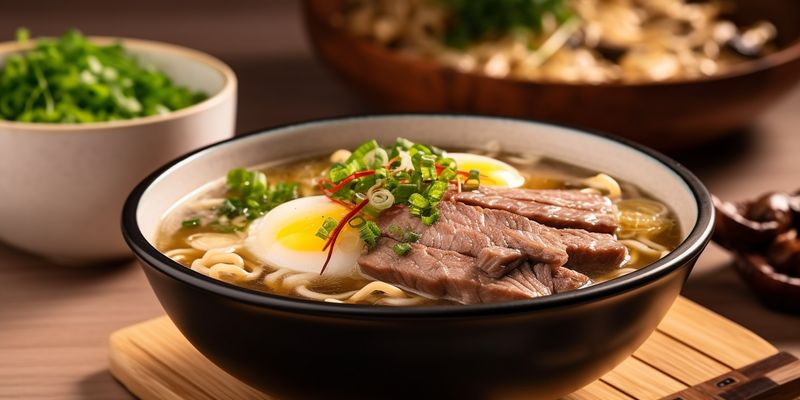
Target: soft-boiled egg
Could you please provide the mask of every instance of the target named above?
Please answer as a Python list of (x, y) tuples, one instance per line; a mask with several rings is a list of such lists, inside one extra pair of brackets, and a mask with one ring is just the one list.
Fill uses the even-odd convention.
[(502, 161), (490, 157), (467, 153), (447, 153), (447, 156), (454, 159), (457, 163), (458, 169), (464, 171), (479, 170), (481, 175), (481, 184), (489, 186), (518, 187), (524, 185), (525, 179), (516, 168)]
[[(319, 272), (324, 264), (327, 256), (327, 251), (321, 251), (326, 241), (315, 235), (327, 217), (340, 221), (348, 213), (348, 209), (322, 196), (310, 196), (286, 202), (271, 210), (267, 214), (251, 223), (245, 243), (246, 249), (261, 262), (275, 267), (286, 268), (300, 272)], [(348, 225), (342, 231), (336, 241), (332, 257), (325, 271), (324, 276), (342, 276), (352, 274), (363, 247), (357, 230)]]

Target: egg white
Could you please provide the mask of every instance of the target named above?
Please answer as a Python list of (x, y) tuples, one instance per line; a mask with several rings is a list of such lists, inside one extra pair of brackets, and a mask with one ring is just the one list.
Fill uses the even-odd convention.
[[(339, 220), (347, 210), (323, 196), (310, 196), (286, 202), (271, 210), (267, 214), (251, 223), (245, 241), (245, 247), (250, 254), (263, 263), (274, 267), (290, 269), (299, 272), (320, 272), (327, 256), (327, 251), (322, 251), (325, 241), (315, 235), (327, 215)], [(355, 273), (358, 258), (362, 253), (364, 246), (359, 237), (357, 230), (348, 226), (338, 236), (332, 257), (323, 276), (347, 276)], [(302, 242), (304, 248), (300, 250), (286, 246), (287, 241), (278, 237), (285, 228), (300, 220), (307, 221), (306, 229), (294, 232), (296, 240)]]

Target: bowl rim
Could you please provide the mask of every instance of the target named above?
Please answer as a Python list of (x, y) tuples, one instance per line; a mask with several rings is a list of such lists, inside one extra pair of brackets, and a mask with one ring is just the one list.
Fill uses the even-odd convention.
[[(0, 119), (0, 129), (5, 129), (12, 133), (30, 134), (34, 133), (87, 132), (156, 124), (197, 114), (217, 106), (235, 93), (237, 84), (237, 78), (231, 67), (219, 59), (207, 53), (187, 47), (164, 42), (142, 39), (107, 36), (87, 36), (88, 40), (94, 43), (104, 45), (119, 43), (129, 49), (148, 51), (167, 52), (176, 54), (186, 59), (190, 59), (210, 67), (223, 77), (223, 87), (199, 103), (161, 115), (156, 115), (113, 121), (103, 121), (84, 123), (57, 123), (23, 122)], [(31, 49), (41, 37), (34, 39), (24, 44), (14, 41), (0, 42), (0, 55), (4, 56), (10, 53), (15, 53)]]
[[(332, 32), (341, 37), (347, 37), (350, 43), (365, 48), (369, 51), (375, 52), (401, 63), (421, 65), (440, 72), (460, 74), (474, 78), (505, 82), (532, 87), (545, 86), (613, 88), (636, 88), (692, 85), (702, 83), (708, 83), (733, 79), (781, 66), (800, 59), (800, 37), (792, 40), (775, 52), (762, 57), (747, 60), (733, 65), (723, 73), (695, 78), (660, 81), (606, 82), (597, 83), (537, 80), (531, 80), (515, 77), (505, 77), (499, 78), (472, 71), (462, 71), (428, 58), (409, 55), (390, 50), (374, 42), (357, 36), (340, 27), (333, 25), (329, 19), (323, 19), (322, 25), (328, 33)], [(322, 54), (318, 49), (317, 41), (326, 36), (314, 34), (312, 24), (319, 20), (317, 11), (313, 9), (314, 0), (303, 0), (305, 26), (317, 55)], [(327, 64), (331, 64), (327, 57), (319, 56)]]
[[(710, 240), (713, 228), (714, 212), (710, 194), (697, 177), (681, 164), (650, 148), (614, 135), (546, 122), (505, 117), (444, 113), (389, 113), (334, 117), (280, 125), (251, 132), (207, 146), (179, 157), (152, 173), (133, 189), (122, 210), (121, 227), (125, 241), (139, 259), (142, 266), (185, 284), (240, 303), (294, 313), (351, 318), (385, 319), (466, 318), (519, 314), (571, 305), (605, 298), (647, 285), (683, 266), (699, 255)], [(408, 118), (455, 118), (500, 120), (534, 126), (548, 126), (568, 129), (590, 137), (596, 137), (618, 143), (647, 156), (663, 165), (685, 183), (695, 198), (697, 209), (697, 220), (692, 230), (680, 244), (665, 257), (637, 271), (587, 288), (520, 301), (469, 305), (446, 305), (398, 307), (340, 304), (282, 296), (241, 287), (203, 275), (181, 265), (165, 255), (148, 242), (138, 225), (137, 210), (142, 196), (162, 175), (228, 143), (256, 136), (268, 138), (271, 134), (304, 127), (345, 123), (367, 119), (386, 120)]]

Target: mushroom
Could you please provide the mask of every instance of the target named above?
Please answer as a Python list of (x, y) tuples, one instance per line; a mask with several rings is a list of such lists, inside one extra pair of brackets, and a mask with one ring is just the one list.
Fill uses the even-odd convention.
[(798, 231), (794, 229), (778, 235), (769, 248), (767, 254), (767, 258), (769, 262), (775, 270), (777, 272), (796, 277), (800, 277), (800, 240), (798, 240)]
[(800, 228), (800, 191), (793, 194), (781, 192), (772, 192), (765, 194), (753, 201), (740, 203), (724, 202), (714, 196), (713, 200), (718, 216), (715, 226), (714, 240), (730, 250), (735, 255), (737, 271), (764, 303), (775, 309), (800, 314), (800, 240), (797, 235)]
[(774, 192), (766, 194), (751, 202), (736, 204), (722, 201), (714, 195), (713, 200), (718, 213), (716, 224), (715, 240), (726, 247), (731, 247), (747, 249), (762, 249), (768, 245), (780, 234), (790, 229), (797, 213), (792, 210), (791, 205), (792, 199), (798, 197), (780, 192)]

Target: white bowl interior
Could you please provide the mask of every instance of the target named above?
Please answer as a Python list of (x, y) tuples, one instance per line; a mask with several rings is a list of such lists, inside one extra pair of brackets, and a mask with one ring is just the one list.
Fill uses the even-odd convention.
[(125, 42), (126, 49), (145, 66), (152, 66), (169, 76), (176, 85), (186, 87), (195, 91), (201, 91), (211, 97), (218, 93), (224, 88), (226, 81), (225, 75), (205, 61), (206, 56), (194, 52), (171, 46), (167, 47), (149, 45), (142, 42)]
[(160, 221), (173, 207), (208, 183), (220, 179), (230, 169), (331, 152), (341, 148), (351, 148), (372, 137), (383, 143), (391, 143), (397, 136), (445, 148), (480, 147), (490, 140), (498, 140), (504, 150), (523, 154), (542, 155), (604, 173), (635, 184), (670, 206), (677, 214), (684, 239), (695, 226), (698, 215), (697, 200), (683, 179), (657, 159), (618, 142), (572, 129), (534, 122), (463, 116), (377, 116), (308, 123), (277, 129), (266, 135), (255, 135), (223, 144), (197, 154), (175, 165), (152, 184), (142, 196), (137, 213), (138, 224), (147, 239), (152, 245)]

